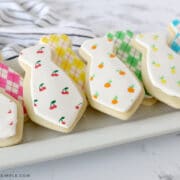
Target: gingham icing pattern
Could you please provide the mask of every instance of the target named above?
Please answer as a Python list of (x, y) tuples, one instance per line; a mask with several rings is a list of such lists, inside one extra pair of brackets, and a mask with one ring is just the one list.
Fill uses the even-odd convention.
[(180, 20), (176, 19), (174, 19), (171, 23), (170, 25), (174, 32), (176, 33), (180, 32)]
[[(11, 96), (17, 100), (22, 102), (23, 104), (23, 81), (22, 77), (11, 69), (11, 68), (6, 65), (2, 63), (0, 63), (0, 88), (2, 88), (7, 94)], [(24, 112), (26, 115), (26, 111), (24, 106)]]
[(22, 100), (23, 98), (23, 92), (22, 79), (20, 75), (19, 75), (6, 65), (2, 63), (0, 63), (0, 88), (4, 89), (6, 93), (10, 95), (16, 99), (17, 100)]
[[(138, 79), (142, 82), (141, 64), (142, 58), (142, 53), (135, 48), (130, 44), (132, 40), (134, 35), (133, 34), (131, 31), (118, 31), (116, 32), (111, 32), (107, 34), (108, 38), (113, 40), (114, 41), (114, 45), (113, 50), (114, 52), (120, 60), (126, 64), (134, 73)], [(148, 93), (146, 89), (145, 90), (145, 97), (148, 98), (152, 98), (152, 96)]]
[(73, 81), (77, 84), (83, 89), (84, 89), (85, 81), (85, 69), (86, 65), (85, 64), (76, 54), (72, 49), (71, 41), (69, 37), (66, 35), (60, 35), (52, 34), (54, 35), (45, 36), (41, 38), (40, 42), (43, 43), (50, 45), (54, 53), (53, 60), (57, 66), (58, 65), (61, 68), (71, 77)]
[(133, 37), (133, 33), (129, 31), (121, 31), (113, 33), (108, 33), (107, 35), (109, 38), (112, 37), (114, 41), (114, 51), (115, 53), (121, 61), (123, 61), (135, 74), (138, 78), (138, 79), (142, 81), (141, 68), (141, 63), (142, 55), (140, 52), (130, 45), (130, 43)]
[(173, 30), (176, 34), (176, 35), (173, 40), (171, 44), (171, 47), (175, 52), (180, 53), (180, 20), (174, 20), (171, 22), (171, 26)]

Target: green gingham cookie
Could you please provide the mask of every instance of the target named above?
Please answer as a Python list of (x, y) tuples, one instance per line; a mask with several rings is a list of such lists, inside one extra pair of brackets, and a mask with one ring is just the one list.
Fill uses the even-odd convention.
[[(140, 52), (130, 45), (130, 43), (133, 37), (133, 33), (130, 31), (117, 31), (119, 32), (112, 33), (108, 33), (107, 35), (108, 39), (113, 40), (114, 42), (114, 46), (113, 50), (114, 52), (120, 60), (124, 62), (135, 74), (138, 79), (142, 82), (141, 64), (142, 57), (142, 53)], [(151, 98), (152, 96), (145, 90), (145, 94), (146, 98)]]

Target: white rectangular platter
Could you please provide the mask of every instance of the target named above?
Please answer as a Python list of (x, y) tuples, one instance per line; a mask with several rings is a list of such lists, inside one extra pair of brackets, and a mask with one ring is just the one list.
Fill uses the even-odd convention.
[(131, 119), (130, 121), (125, 121), (123, 122), (115, 118), (106, 115), (92, 109), (88, 108), (86, 113), (80, 121), (74, 131), (70, 134), (64, 134), (55, 132), (38, 126), (28, 121), (25, 125), (24, 135), (22, 144), (10, 147), (0, 149), (0, 167), (1, 169), (24, 165), (47, 160), (68, 156), (90, 151), (138, 140), (172, 132), (180, 130), (180, 111), (175, 110), (160, 103), (157, 103), (151, 107), (141, 106), (140, 108)]

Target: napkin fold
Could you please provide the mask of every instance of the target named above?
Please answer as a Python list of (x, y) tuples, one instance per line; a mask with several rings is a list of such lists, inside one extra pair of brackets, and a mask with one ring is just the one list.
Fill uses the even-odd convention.
[(24, 48), (31, 46), (35, 44), (39, 41), (40, 37), (45, 35), (52, 34), (66, 34), (71, 38), (72, 42), (73, 49), (77, 50), (83, 42), (87, 39), (96, 37), (90, 28), (78, 23), (74, 22), (66, 22), (66, 20), (61, 19), (61, 13), (56, 11), (51, 7), (47, 4), (42, 1), (38, 0), (1, 0), (0, 3), (0, 50), (4, 61), (16, 71), (21, 71), (21, 69), (18, 65), (17, 61), (16, 61), (20, 51)]

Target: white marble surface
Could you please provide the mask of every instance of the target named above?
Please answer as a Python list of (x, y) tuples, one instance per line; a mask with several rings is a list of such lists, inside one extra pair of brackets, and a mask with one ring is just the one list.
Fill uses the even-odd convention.
[[(61, 180), (87, 179), (85, 180), (100, 179), (107, 180), (111, 179), (136, 180), (180, 180), (180, 132), (177, 133), (123, 145), (102, 150), (95, 152), (91, 152), (80, 155), (52, 161), (24, 167), (21, 167), (0, 172), (0, 179), (24, 179)], [(180, 2), (179, 0), (170, 0), (162, 1), (158, 0), (154, 1), (144, 0), (96, 0), (85, 1), (79, 0), (48, 0), (55, 8), (59, 10), (59, 16), (66, 20), (77, 21), (89, 25), (98, 35), (102, 35), (110, 30), (130, 29), (137, 32), (142, 31), (154, 31), (165, 30), (167, 25), (171, 20), (180, 16), (179, 6)], [(1, 174), (20, 174), (30, 174), (30, 178), (5, 178), (1, 177)]]

